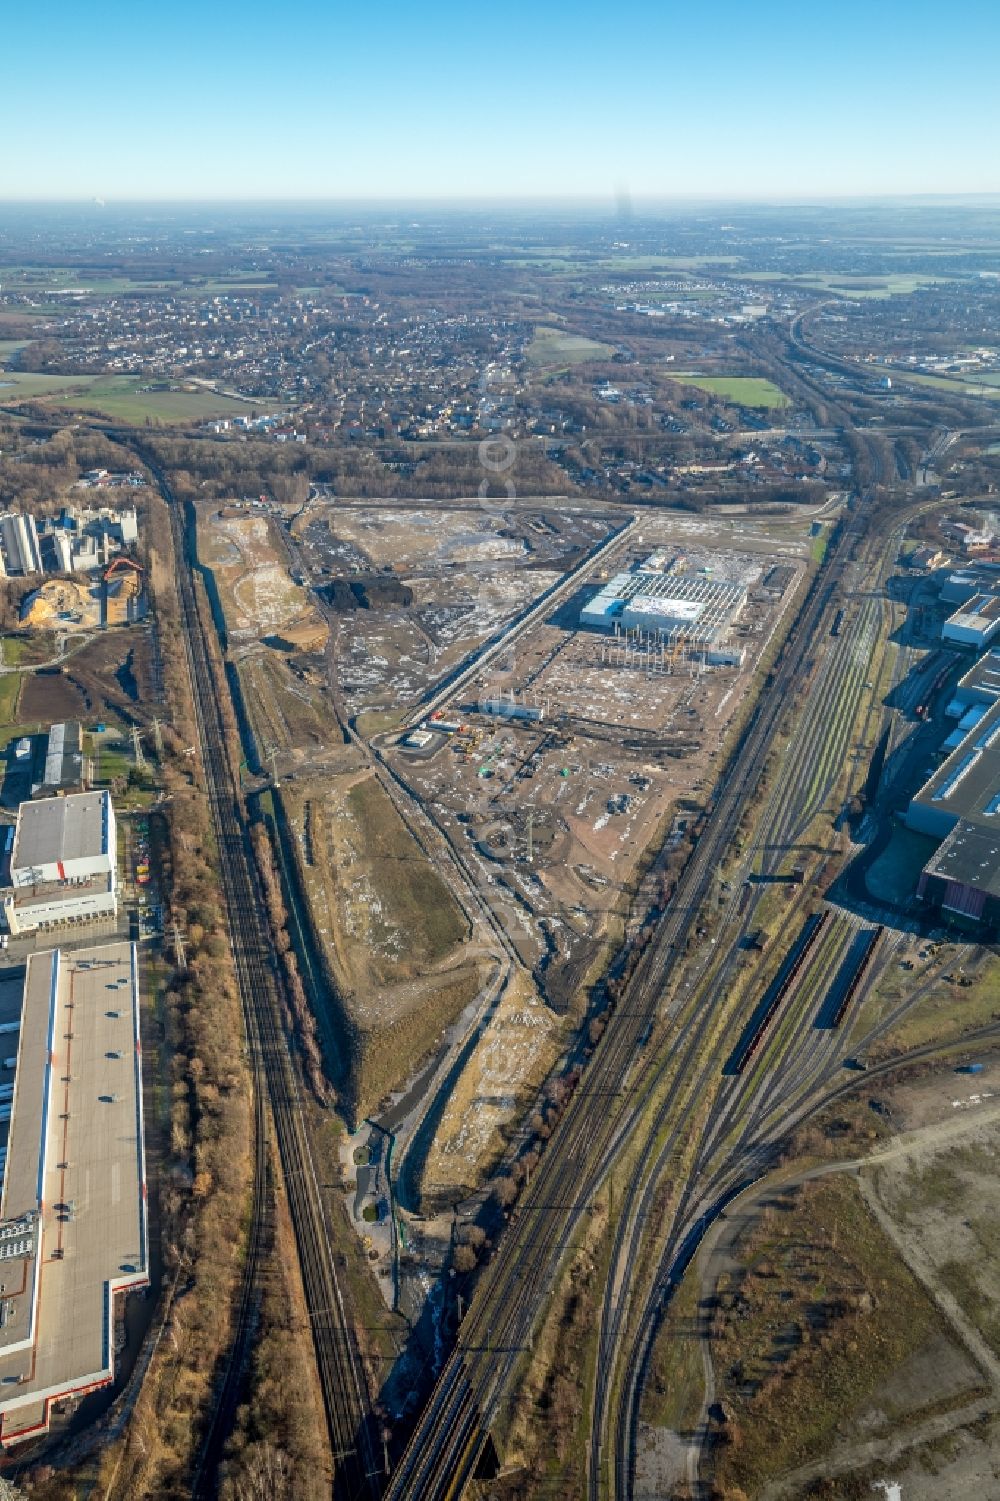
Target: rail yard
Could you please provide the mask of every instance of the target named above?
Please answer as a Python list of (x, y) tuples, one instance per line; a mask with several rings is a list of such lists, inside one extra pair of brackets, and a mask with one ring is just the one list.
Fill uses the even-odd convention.
[[(14, 1074), (0, 1096), (3, 1262), (24, 1261), (23, 1288), (0, 1299), (4, 1460), (37, 1500), (189, 1493), (205, 1501), (460, 1501), (817, 1501), (836, 1484), (924, 1501), (939, 1463), (959, 1490), (1000, 1449), (999, 1200), (990, 1182), (997, 1114), (1000, 896), (1000, 425), (989, 379), (996, 292), (989, 253), (942, 230), (902, 288), (862, 223), (850, 248), (815, 228), (794, 231), (684, 218), (684, 253), (665, 258), (646, 227), (565, 231), (546, 260), (473, 227), (382, 227), (383, 240), (275, 241), (261, 228), (238, 251), (266, 279), (235, 292), (215, 248), (162, 231), (184, 275), (123, 292), (2, 278), (0, 309), (31, 337), (0, 341), (0, 520), (0, 749), (5, 753), (1, 971)], [(110, 599), (127, 575), (129, 604), (97, 623), (39, 616), (31, 576), (101, 551)], [(97, 328), (132, 370), (111, 393), (95, 365)], [(119, 489), (130, 504), (80, 511), (76, 488)], [(118, 1011), (100, 965), (127, 969), (129, 1007)], [(927, 357), (902, 353), (894, 317), (927, 342)], [(871, 266), (841, 283), (830, 246)], [(143, 428), (99, 404), (145, 401)], [(37, 1185), (23, 1142), (44, 1121)], [(80, 1286), (79, 1338), (63, 1329)]]
[[(847, 848), (837, 813), (861, 790), (876, 741), (899, 739), (899, 716), (882, 705), (886, 671), (900, 682), (908, 665), (886, 655), (896, 615), (889, 587), (907, 528), (921, 506), (890, 522), (863, 493), (831, 517), (823, 566), (809, 570), (808, 529), (773, 531), (667, 520), (609, 535), (563, 586), (542, 568), (534, 586), (553, 601), (542, 616), (515, 600), (508, 620), (494, 614), (437, 665), (441, 691), (384, 658), (388, 675), (364, 701), (370, 740), (352, 733), (354, 766), (328, 775), (383, 780), (413, 834), (428, 817), (492, 974), (530, 975), (548, 1006), (565, 1007), (599, 949), (610, 901), (657, 832), (691, 851), (659, 889), (660, 908), (609, 1007), (602, 1036), (487, 1262), (423, 1417), (387, 1477), (375, 1451), (367, 1390), (345, 1313), (316, 1343), (346, 1495), (386, 1485), (390, 1497), (457, 1496), (503, 1447), (513, 1399), (566, 1258), (612, 1178), (622, 1206), (609, 1247), (589, 1420), (588, 1494), (633, 1494), (643, 1383), (658, 1322), (710, 1223), (765, 1170), (788, 1133), (842, 1092), (844, 1060), (868, 1049), (888, 1025), (854, 1026), (865, 999), (906, 949), (898, 930), (888, 932), (875, 904), (845, 907), (831, 894)], [(390, 1180), (370, 1201), (432, 1254), (434, 1211), (404, 1202)], [(288, 829), (313, 864), (326, 795), (314, 773)], [(321, 590), (323, 564), (304, 562), (292, 528), (288, 545), (303, 584), (318, 586), (321, 619), (338, 640), (337, 602)], [(310, 1267), (313, 1231), (305, 1200), (295, 1210), (309, 1298), (329, 1297), (328, 1273)], [(530, 1055), (509, 1058), (509, 1122), (530, 1086)], [(489, 1010), (447, 1035), (446, 1046), (492, 1036)], [(384, 1288), (396, 1285), (394, 1240), (378, 1239)], [(364, 526), (353, 523), (351, 567), (373, 572), (375, 559), (360, 555)], [(403, 696), (425, 701), (401, 726), (388, 709)], [(406, 604), (389, 602), (394, 631), (406, 631)], [(937, 701), (947, 685), (943, 668), (921, 701)], [(486, 1159), (466, 1162), (466, 1180), (496, 1155), (495, 1134)], [(331, 844), (330, 891), (345, 879)], [(610, 607), (622, 617), (609, 630), (596, 616)], [(385, 635), (366, 644), (374, 665)], [(475, 991), (463, 990), (453, 1005), (467, 1008)], [(714, 588), (726, 608), (710, 618)], [(391, 923), (388, 889), (378, 910)], [(293, 756), (286, 775), (303, 779)]]

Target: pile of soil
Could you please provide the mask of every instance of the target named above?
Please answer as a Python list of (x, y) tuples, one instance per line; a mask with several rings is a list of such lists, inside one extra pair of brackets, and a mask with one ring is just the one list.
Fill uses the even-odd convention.
[(333, 580), (319, 590), (337, 611), (346, 612), (360, 609), (371, 610), (410, 607), (413, 597), (413, 591), (393, 575), (371, 574)]

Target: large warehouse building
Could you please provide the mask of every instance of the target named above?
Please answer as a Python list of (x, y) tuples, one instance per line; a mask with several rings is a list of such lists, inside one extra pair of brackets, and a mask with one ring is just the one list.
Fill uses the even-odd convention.
[(20, 804), (9, 860), (9, 888), (4, 894), (3, 909), (9, 933), (18, 934), (118, 914), (116, 824), (111, 798), (107, 792), (85, 792)]
[(1000, 920), (1000, 700), (993, 702), (964, 735), (950, 755), (912, 799), (905, 818), (910, 828), (944, 840), (923, 869), (917, 892), (953, 916), (974, 923), (984, 922), (996, 926)]
[(116, 1293), (148, 1283), (148, 1238), (137, 968), (135, 947), (121, 943), (65, 953), (58, 950), (32, 955), (24, 971), (8, 971), (0, 981), (0, 1024), (7, 1060), (0, 1123), (0, 1159), (3, 1163), (0, 1202), (0, 1310), (0, 1444), (12, 1445), (48, 1429), (52, 1404), (108, 1384), (114, 1377)]
[(616, 575), (588, 600), (580, 615), (580, 625), (615, 631), (628, 631), (703, 648), (725, 642), (734, 619), (747, 602), (748, 590), (743, 582), (717, 579), (706, 574), (670, 571), (658, 554), (636, 569)]
[(955, 704), (962, 708), (974, 705), (988, 706), (1000, 697), (1000, 650), (992, 649), (980, 657), (959, 680), (954, 697)]
[(981, 650), (990, 642), (1000, 629), (1000, 597), (991, 593), (977, 593), (963, 603), (944, 623), (941, 631), (942, 639)]

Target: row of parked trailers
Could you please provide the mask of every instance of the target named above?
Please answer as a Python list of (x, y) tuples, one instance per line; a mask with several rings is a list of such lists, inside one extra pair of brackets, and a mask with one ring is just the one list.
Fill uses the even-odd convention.
[[(741, 1074), (758, 1051), (782, 1002), (792, 990), (826, 926), (831, 914), (828, 908), (807, 918), (795, 947), (773, 982), (762, 1004), (740, 1039), (725, 1068), (727, 1074)], [(866, 974), (885, 928), (880, 925), (871, 931), (856, 958), (854, 969), (831, 1015), (821, 1024), (831, 1029), (840, 1025)]]

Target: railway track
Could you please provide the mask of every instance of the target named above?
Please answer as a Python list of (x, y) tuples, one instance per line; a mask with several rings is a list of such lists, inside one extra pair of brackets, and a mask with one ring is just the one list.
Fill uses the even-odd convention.
[[(863, 525), (856, 513), (847, 519), (803, 607), (798, 622), (751, 721), (735, 762), (721, 783), (715, 804), (672, 901), (643, 957), (579, 1087), (488, 1269), (430, 1402), (392, 1478), (388, 1497), (425, 1501), (459, 1495), (475, 1467), (483, 1443), (581, 1218), (639, 1117), (659, 1076), (658, 1064), (636, 1065), (641, 1039), (656, 1020), (669, 973), (679, 959), (736, 828), (743, 807), (764, 770), (779, 712), (802, 669), (806, 654), (841, 583)], [(711, 1007), (689, 1016), (672, 1041), (693, 1059), (713, 1018)], [(457, 1393), (470, 1390), (480, 1416), (479, 1442), (471, 1442), (458, 1417)]]
[(214, 1459), (220, 1454), (238, 1398), (255, 1328), (257, 1274), (266, 1224), (268, 1155), (267, 1117), (270, 1113), (298, 1252), (335, 1467), (335, 1494), (344, 1501), (369, 1501), (381, 1494), (381, 1475), (362, 1365), (347, 1319), (322, 1204), (317, 1173), (303, 1118), (301, 1087), (291, 1056), (293, 1045), (282, 1020), (282, 983), (266, 908), (239, 793), (239, 779), (230, 757), (219, 692), (196, 602), (192, 570), (178, 507), (162, 475), (153, 471), (170, 507), (185, 641), (192, 686), (201, 757), (218, 849), (220, 878), (244, 1018), (254, 1092), (254, 1185), (247, 1262), (237, 1309), (236, 1335), (197, 1475), (198, 1494), (210, 1494)]
[[(831, 1077), (840, 1072), (842, 1049), (835, 1031), (816, 1029), (817, 1015), (843, 946), (842, 937), (832, 934), (829, 949), (817, 956), (815, 981), (804, 980), (803, 1006), (791, 1017), (787, 1036), (776, 1045), (770, 1068), (762, 1062), (723, 1091), (711, 1111), (661, 1251), (657, 1270), (632, 1320), (617, 1398), (610, 1415), (609, 1465), (603, 1476), (591, 1472), (591, 1496), (609, 1494), (622, 1501), (630, 1497), (640, 1401), (646, 1365), (658, 1324), (658, 1314), (678, 1284), (705, 1231), (728, 1201), (771, 1165), (774, 1140), (817, 1108), (819, 1093)], [(655, 1182), (652, 1173), (640, 1197), (636, 1220), (646, 1219)], [(718, 1054), (703, 1069), (703, 1086), (718, 1066)], [(858, 929), (845, 921), (843, 930), (849, 937)], [(631, 1252), (639, 1254), (638, 1234)], [(619, 1341), (625, 1332), (619, 1328), (614, 1334)]]
[[(840, 1040), (834, 1030), (818, 1028), (817, 1009), (859, 934), (857, 920), (838, 912), (785, 1016), (780, 992), (769, 1016), (780, 1006), (783, 1015), (772, 1025), (777, 1035), (767, 1036), (767, 1017), (758, 1022), (736, 1074), (743, 1072), (757, 1047), (764, 1043), (769, 1065), (757, 1059), (751, 1080), (719, 1079), (723, 1048), (721, 1042), (703, 1058), (696, 1053), (696, 1076), (685, 1091), (670, 1089), (652, 1120), (641, 1128), (650, 1144), (661, 1140), (671, 1120), (677, 1117), (652, 1165), (643, 1159), (625, 1193), (633, 1207), (619, 1222), (602, 1313), (591, 1438), (589, 1490), (592, 1501), (610, 1488), (618, 1496), (627, 1496), (641, 1366), (649, 1343), (643, 1340), (625, 1361), (623, 1408), (610, 1413), (617, 1350), (628, 1320), (632, 1290), (627, 1269), (641, 1264), (641, 1244), (656, 1190), (696, 1125), (689, 1117), (704, 1099), (716, 1096), (674, 1213), (674, 1229), (662, 1254), (669, 1268), (679, 1242), (693, 1233), (693, 1225), (684, 1218), (711, 1177), (712, 1166), (736, 1132), (741, 1150), (751, 1158), (764, 1126), (803, 1099), (820, 1072), (839, 1065)], [(861, 602), (855, 610), (838, 611), (843, 628), (823, 660), (781, 761), (742, 870), (746, 875), (759, 860), (761, 875), (774, 875), (789, 850), (825, 804), (843, 770), (882, 621), (879, 591), (894, 560), (900, 528), (871, 541), (877, 551), (844, 570)], [(711, 983), (714, 992), (727, 989), (744, 935), (752, 925), (762, 887), (741, 889), (738, 879), (722, 925), (728, 936), (728, 955), (720, 960)], [(637, 1321), (640, 1329), (652, 1323), (666, 1284), (658, 1278)], [(613, 1432), (610, 1447), (603, 1442), (608, 1422)], [(701, 1005), (711, 1005), (712, 996), (706, 992)]]
[[(718, 1081), (719, 1054), (705, 1061), (688, 1099), (698, 1100), (718, 1090), (674, 1215), (674, 1225), (662, 1252), (661, 1269), (648, 1292), (637, 1320), (640, 1330), (651, 1327), (676, 1265), (677, 1248), (695, 1234), (695, 1224), (685, 1218), (702, 1196), (728, 1140), (742, 1123), (732, 1161), (751, 1160), (765, 1125), (804, 1099), (819, 1074), (838, 1065), (839, 1040), (834, 1030), (818, 1031), (814, 1011), (824, 993), (811, 972), (791, 1005), (789, 1015), (777, 1023), (779, 1037), (754, 1033), (754, 1048), (763, 1041), (770, 1067), (757, 1060), (750, 1080)], [(861, 587), (859, 604), (824, 659), (782, 760), (743, 869), (760, 859), (761, 875), (774, 875), (795, 839), (801, 837), (839, 780), (863, 693), (880, 615), (871, 591)], [(619, 1304), (605, 1296), (601, 1333), (589, 1479), (591, 1501), (610, 1488), (616, 1496), (628, 1496), (641, 1375), (652, 1338), (641, 1335), (625, 1359), (620, 1407), (613, 1415), (608, 1410), (617, 1351), (629, 1310), (628, 1297)], [(612, 1262), (637, 1266), (643, 1232), (657, 1184), (670, 1169), (671, 1157), (693, 1125), (681, 1117), (647, 1175), (634, 1182), (635, 1209), (620, 1225)], [(838, 913), (813, 967), (821, 985), (832, 982), (857, 933), (857, 924)], [(715, 985), (726, 988), (742, 936), (751, 925), (761, 889), (748, 903), (735, 891), (724, 924), (734, 936)], [(881, 552), (844, 570), (861, 584), (881, 585), (895, 555), (899, 527), (873, 542)], [(671, 1101), (667, 1099), (646, 1134), (654, 1142), (670, 1116)], [(729, 1182), (749, 1169), (734, 1165)], [(603, 1444), (608, 1422), (611, 1427), (611, 1445)]]
[[(761, 1127), (759, 1120), (744, 1129), (731, 1154), (710, 1170), (704, 1161), (698, 1165), (702, 1175), (697, 1197), (689, 1188), (671, 1233), (651, 1291), (638, 1322), (639, 1328), (627, 1366), (625, 1388), (614, 1431), (617, 1462), (611, 1494), (619, 1501), (630, 1497), (639, 1401), (645, 1362), (656, 1332), (656, 1311), (671, 1297), (707, 1230), (729, 1203), (773, 1166), (773, 1141), (827, 1106), (869, 1087), (875, 1079), (941, 1055), (958, 1043), (923, 1045), (871, 1067), (864, 1075), (850, 1074), (845, 1080), (840, 1055), (832, 1052), (821, 1061), (812, 1060), (807, 1086), (786, 1102), (779, 1121)], [(866, 1034), (857, 1045), (860, 1051), (884, 1032), (922, 998), (938, 977), (932, 973), (912, 995)], [(1000, 1035), (1000, 1025), (994, 1022), (966, 1035), (961, 1046), (991, 1040)], [(865, 983), (870, 984), (873, 976), (866, 974)]]

